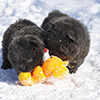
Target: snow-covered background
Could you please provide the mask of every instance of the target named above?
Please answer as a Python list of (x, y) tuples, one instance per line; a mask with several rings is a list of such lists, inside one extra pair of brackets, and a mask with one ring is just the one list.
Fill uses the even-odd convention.
[(69, 74), (66, 79), (60, 80), (51, 79), (49, 80), (53, 83), (47, 84), (39, 84), (29, 87), (31, 86), (22, 86), (16, 83), (16, 81), (18, 81), (17, 75), (14, 69), (8, 70), (4, 70), (0, 69), (0, 100), (51, 100), (100, 100), (100, 0), (0, 0), (0, 67), (2, 63), (2, 54), (1, 47), (2, 49), (1, 43), (3, 34), (9, 25), (13, 23), (20, 18), (26, 18), (31, 20), (37, 24), (39, 26), (40, 26), (43, 20), (47, 15), (48, 13), (54, 9), (58, 9), (64, 13), (65, 13), (79, 20), (85, 24), (88, 27), (91, 39), (91, 44), (90, 51), (84, 63), (79, 69), (76, 74)]

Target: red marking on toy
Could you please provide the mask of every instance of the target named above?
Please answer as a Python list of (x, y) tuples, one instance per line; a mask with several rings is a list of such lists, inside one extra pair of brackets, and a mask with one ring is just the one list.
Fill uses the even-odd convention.
[(44, 50), (45, 54), (46, 53), (49, 51), (46, 47)]

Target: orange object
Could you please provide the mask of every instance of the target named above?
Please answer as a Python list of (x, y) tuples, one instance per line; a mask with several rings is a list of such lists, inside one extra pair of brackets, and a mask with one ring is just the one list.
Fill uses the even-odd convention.
[(52, 56), (44, 62), (42, 66), (41, 68), (41, 66), (37, 66), (33, 71), (32, 73), (28, 72), (23, 72), (18, 75), (19, 80), (21, 83), (22, 84), (26, 86), (30, 86), (35, 84), (38, 83), (45, 81), (48, 77), (53, 76), (59, 79), (62, 79), (66, 77), (68, 73), (68, 69), (65, 67), (70, 63), (67, 61), (63, 61), (59, 58), (55, 56)]
[(26, 86), (30, 86), (37, 83), (42, 82), (46, 80), (46, 77), (44, 73), (43, 72), (42, 68), (39, 66), (37, 66), (33, 71), (32, 73), (28, 72), (21, 72), (18, 76), (19, 80), (21, 83), (22, 84)]
[[(68, 68), (67, 70), (66, 66), (70, 63), (67, 61), (63, 61), (59, 58), (55, 56), (50, 56), (52, 57), (48, 59), (43, 63), (42, 67), (44, 72), (47, 77), (49, 77), (53, 75), (55, 77), (60, 79), (65, 78), (66, 74), (67, 76)], [(65, 67), (64, 67), (64, 66), (65, 66)]]
[(53, 72), (53, 76), (59, 79), (63, 79), (67, 76), (68, 72), (68, 69), (64, 66), (60, 66), (62, 67), (56, 68)]
[(29, 72), (21, 72), (18, 76), (19, 80), (21, 83), (22, 84), (26, 86), (30, 86), (34, 84), (35, 82), (35, 80), (31, 77), (31, 73)]
[(44, 62), (42, 66), (44, 72), (47, 77), (50, 77), (52, 75), (52, 71), (63, 64), (63, 61), (59, 58), (55, 56), (52, 56)]
[(32, 77), (35, 81), (35, 83), (37, 83), (42, 82), (46, 80), (46, 77), (44, 73), (43, 72), (42, 68), (39, 66), (37, 66), (32, 73)]

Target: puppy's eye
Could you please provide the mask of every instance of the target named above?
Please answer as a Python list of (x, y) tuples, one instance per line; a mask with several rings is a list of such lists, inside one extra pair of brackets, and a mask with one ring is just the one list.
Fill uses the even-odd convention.
[(62, 41), (63, 40), (59, 40), (60, 44)]
[(32, 62), (34, 60), (32, 59), (28, 59), (27, 62)]
[(48, 39), (49, 42), (50, 40), (50, 38), (46, 38)]

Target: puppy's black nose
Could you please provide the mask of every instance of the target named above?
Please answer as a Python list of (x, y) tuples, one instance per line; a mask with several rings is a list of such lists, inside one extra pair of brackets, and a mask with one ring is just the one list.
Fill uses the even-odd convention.
[(21, 65), (20, 68), (21, 71), (25, 71), (26, 69), (27, 68), (23, 65)]

